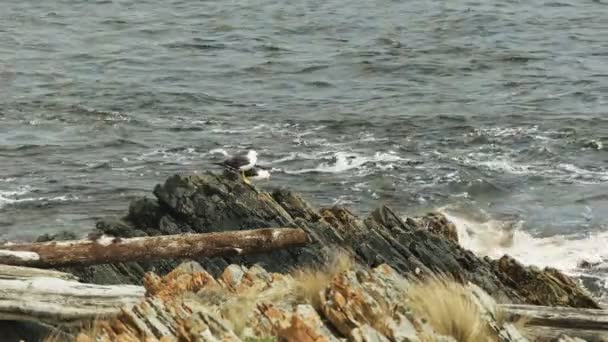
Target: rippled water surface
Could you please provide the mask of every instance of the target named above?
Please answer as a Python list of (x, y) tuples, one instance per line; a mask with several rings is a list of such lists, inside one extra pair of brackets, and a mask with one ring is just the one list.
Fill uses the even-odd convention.
[[(203, 172), (226, 151), (254, 147), (261, 153), (261, 162), (274, 168), (271, 185), (287, 185), (320, 205), (346, 204), (365, 214), (384, 201), (407, 215), (438, 208), (458, 222), (464, 245), (489, 256), (510, 253), (529, 263), (554, 266), (574, 272), (580, 259), (602, 262), (608, 255), (603, 247), (608, 241), (608, 118), (608, 3), (604, 0), (561, 1), (383, 1), (379, 2), (313, 1), (203, 1), (185, 0), (149, 1), (3, 0), (0, 19), (0, 238), (25, 239), (66, 228), (85, 235), (99, 217), (122, 214), (133, 196), (150, 193), (154, 185), (173, 173)], [(495, 241), (506, 230), (508, 242)]]

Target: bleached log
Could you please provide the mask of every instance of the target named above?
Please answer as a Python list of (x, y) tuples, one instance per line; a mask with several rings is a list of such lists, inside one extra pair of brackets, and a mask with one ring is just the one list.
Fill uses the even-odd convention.
[(535, 341), (551, 341), (561, 335), (567, 335), (571, 337), (576, 337), (584, 339), (588, 341), (608, 341), (608, 310), (588, 309), (561, 307), (553, 307), (529, 305), (504, 305), (498, 305), (511, 319), (524, 318), (525, 325), (524, 329), (528, 335), (535, 338)]
[(27, 278), (5, 279), (0, 279), (0, 320), (25, 320), (57, 324), (64, 324), (117, 314), (123, 306), (132, 306), (144, 297), (145, 289), (139, 286), (127, 285), (100, 285), (79, 283), (75, 281), (45, 276), (25, 277)]
[(48, 269), (39, 269), (35, 268), (14, 266), (6, 265), (0, 265), (0, 279), (24, 279), (36, 277), (49, 277), (61, 279), (66, 280), (78, 280), (78, 278), (72, 274)]
[(84, 265), (177, 258), (214, 257), (258, 253), (293, 246), (304, 245), (309, 241), (306, 233), (302, 229), (280, 228), (259, 229), (200, 234), (186, 234), (131, 238), (125, 239), (103, 236), (94, 240), (78, 240), (24, 244), (13, 244), (0, 247), (0, 264), (45, 268), (65, 266)]

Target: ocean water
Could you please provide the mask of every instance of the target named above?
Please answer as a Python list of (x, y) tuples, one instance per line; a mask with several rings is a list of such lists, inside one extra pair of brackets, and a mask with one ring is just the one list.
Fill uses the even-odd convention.
[[(216, 169), (209, 163), (222, 159), (222, 153), (253, 147), (260, 153), (260, 163), (273, 167), (272, 179), (260, 187), (287, 186), (319, 205), (343, 204), (365, 214), (384, 202), (407, 216), (439, 209), (457, 223), (463, 245), (480, 254), (498, 257), (506, 252), (527, 264), (556, 267), (581, 278), (597, 290), (605, 287), (608, 233), (608, 94), (608, 4), (606, 0), (558, 1), (414, 1), (348, 2), (341, 0), (276, 1), (112, 0), (90, 1), (60, 0), (3, 0), (0, 16), (0, 239), (29, 240), (38, 235), (67, 229), (85, 235), (100, 217), (123, 214), (132, 198), (150, 194), (155, 185), (174, 173), (192, 174)], [(599, 264), (592, 270), (577, 267), (582, 260)]]

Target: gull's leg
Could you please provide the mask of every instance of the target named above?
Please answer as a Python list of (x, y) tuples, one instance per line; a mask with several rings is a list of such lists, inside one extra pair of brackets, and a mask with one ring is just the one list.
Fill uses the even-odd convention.
[(245, 175), (245, 171), (241, 170), (241, 174), (243, 182), (249, 185), (251, 185), (250, 181), (249, 181)]
[(251, 185), (251, 184), (250, 180), (246, 177), (245, 176), (244, 181), (245, 183), (249, 185)]

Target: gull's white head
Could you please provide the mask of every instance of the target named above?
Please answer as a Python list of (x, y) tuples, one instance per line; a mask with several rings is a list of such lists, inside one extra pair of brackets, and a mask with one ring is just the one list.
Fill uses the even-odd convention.
[(247, 155), (248, 157), (248, 158), (252, 159), (256, 159), (257, 157), (257, 153), (258, 155), (257, 151), (253, 150), (249, 150)]

